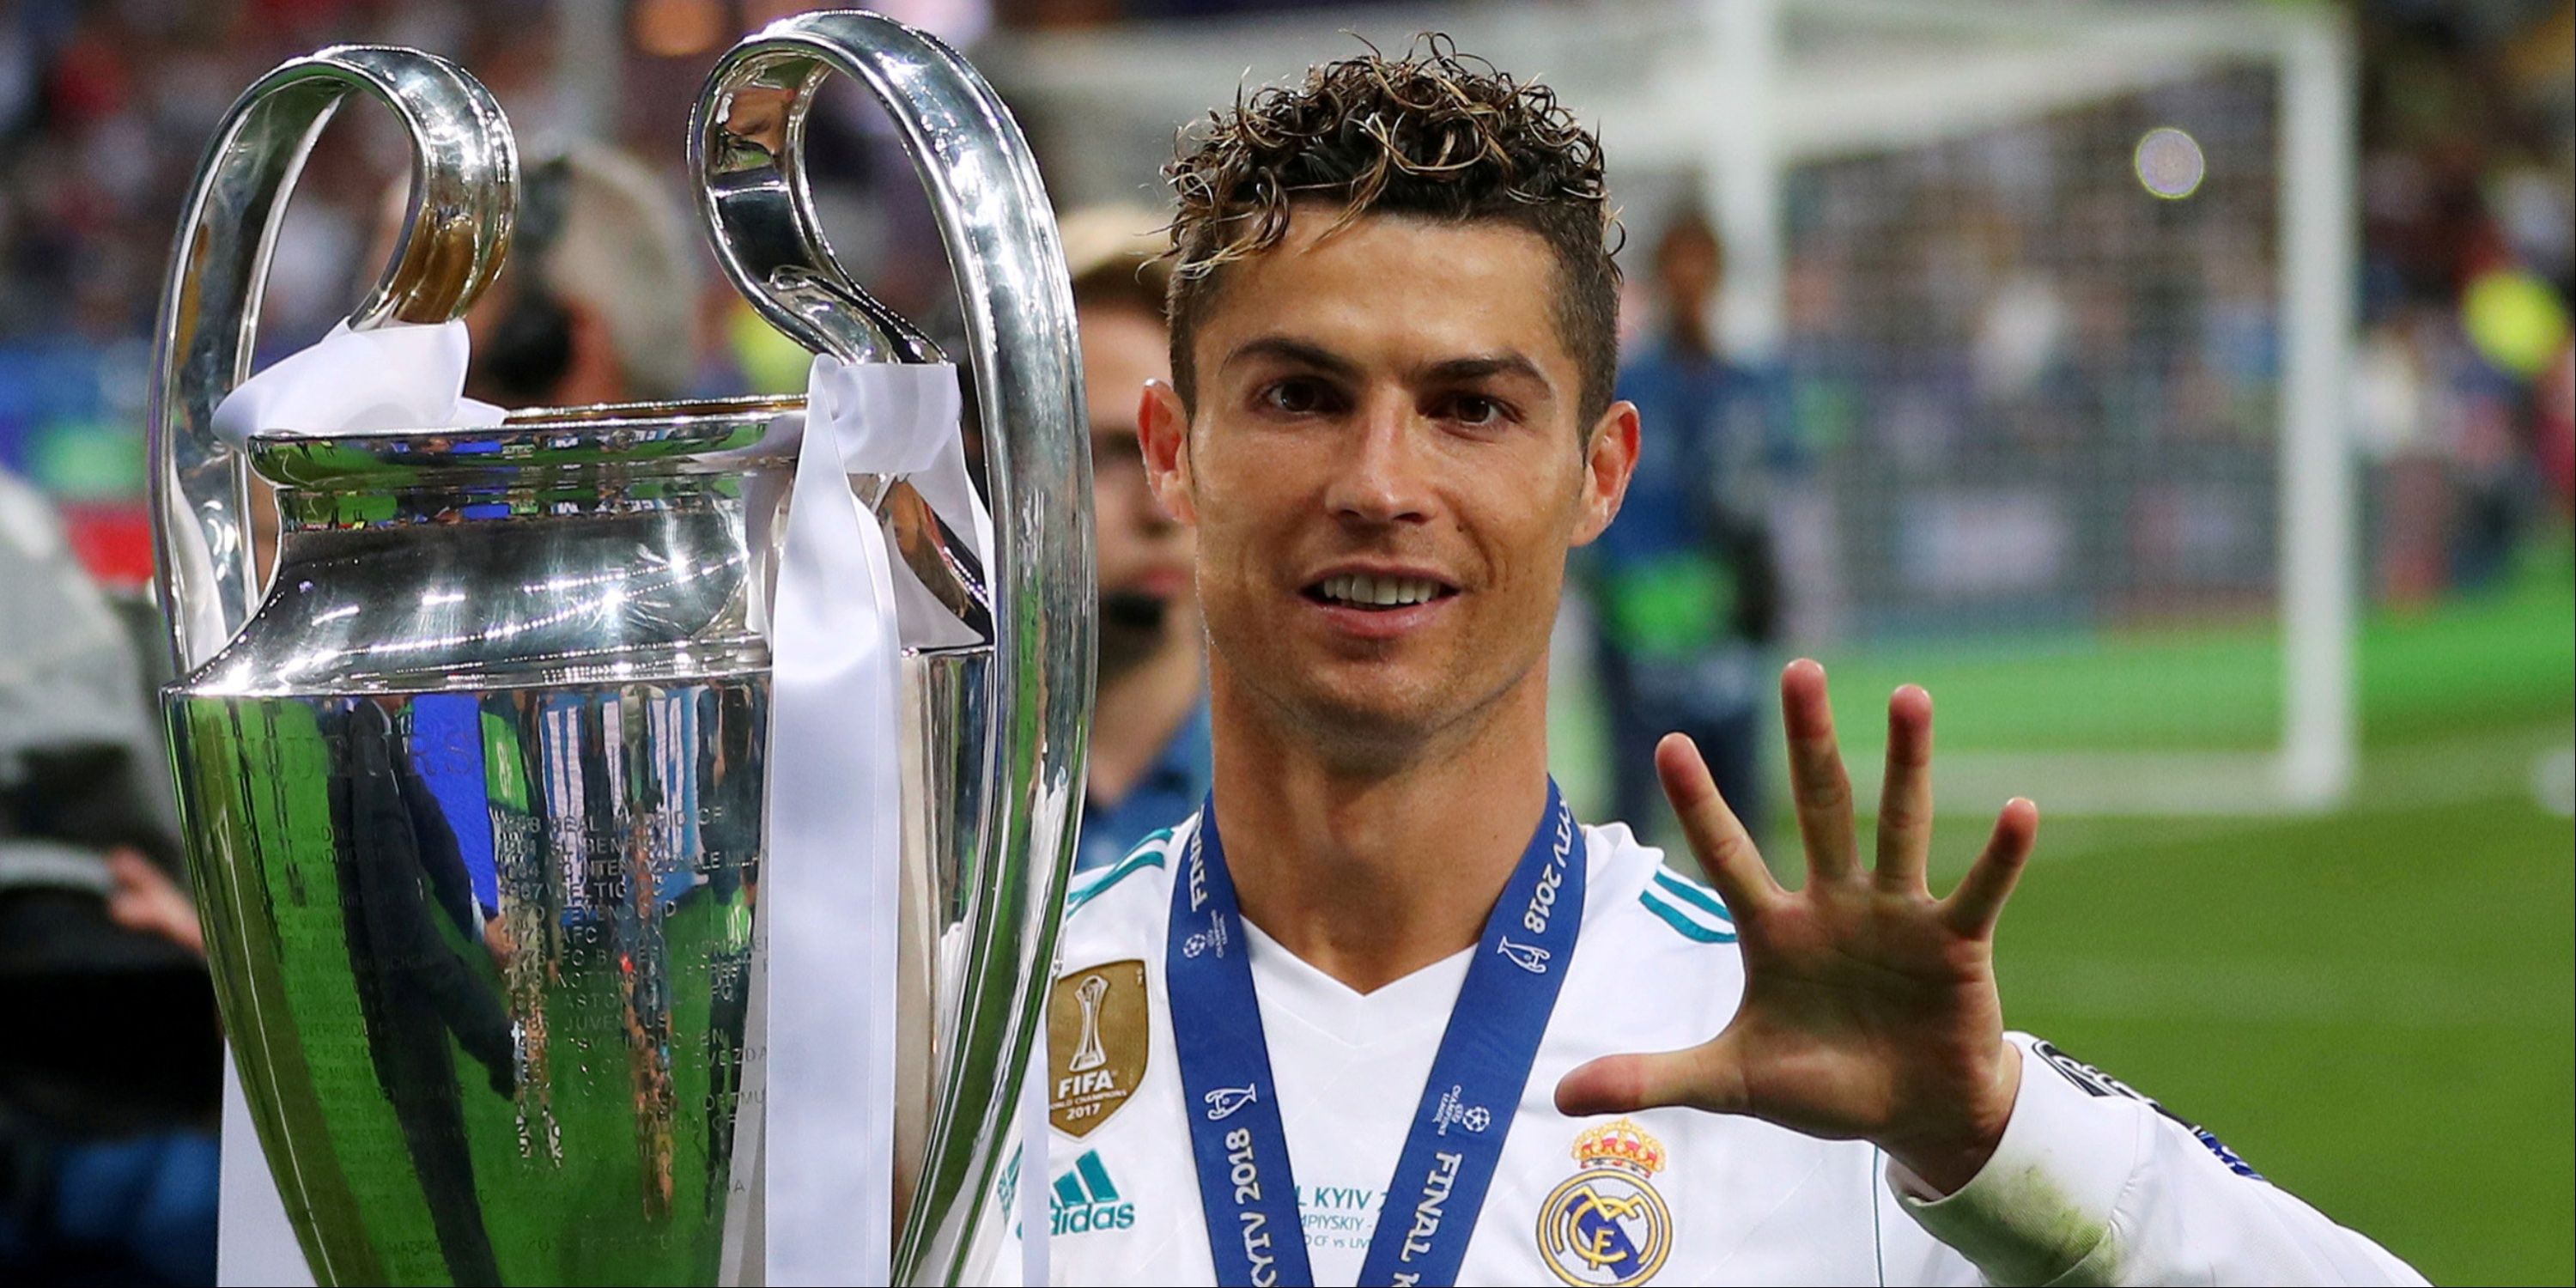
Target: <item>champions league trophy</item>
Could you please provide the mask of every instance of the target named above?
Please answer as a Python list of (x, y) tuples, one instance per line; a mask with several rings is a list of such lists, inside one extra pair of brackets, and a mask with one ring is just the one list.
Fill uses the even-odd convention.
[[(796, 455), (794, 398), (530, 410), (489, 425), (362, 433), (218, 432), (217, 405), (248, 376), (262, 284), (287, 196), (320, 127), (353, 92), (395, 109), (415, 148), (409, 215), (392, 264), (350, 320), (353, 331), (458, 318), (499, 271), (511, 232), (517, 159), (490, 94), (450, 63), (409, 50), (341, 47), (289, 62), (253, 86), (225, 117), (186, 208), (160, 318), (151, 444), (163, 596), (184, 677), (164, 694), (186, 832), (220, 1002), (261, 1145), (304, 1256), (321, 1283), (665, 1283), (757, 1280), (786, 1232), (777, 1170), (764, 1193), (759, 1160), (794, 1132), (765, 1078), (800, 1032), (763, 1025), (800, 899), (774, 834), (803, 796), (784, 791), (787, 668), (765, 635)], [(900, 763), (900, 963), (891, 978), (801, 979), (802, 989), (883, 991), (894, 999), (892, 1210), (841, 1209), (847, 1223), (887, 1223), (894, 1283), (948, 1283), (977, 1274), (1011, 1215), (986, 1213), (1039, 1025), (1076, 805), (1091, 683), (1091, 524), (1077, 357), (1063, 254), (1025, 142), (987, 84), (935, 39), (871, 14), (792, 17), (743, 42), (719, 62), (693, 120), (692, 155), (724, 268), (775, 325), (846, 364), (940, 362), (932, 342), (845, 278), (821, 240), (800, 156), (806, 111), (833, 70), (862, 81), (889, 109), (928, 189), (958, 281), (996, 519), (987, 561), (909, 477), (836, 472), (836, 501), (882, 528), (891, 561), (950, 616), (951, 642), (903, 648), (889, 728), (836, 728), (840, 742)], [(246, 468), (275, 484), (284, 532), (264, 599), (248, 542)], [(851, 837), (840, 862), (893, 867)]]

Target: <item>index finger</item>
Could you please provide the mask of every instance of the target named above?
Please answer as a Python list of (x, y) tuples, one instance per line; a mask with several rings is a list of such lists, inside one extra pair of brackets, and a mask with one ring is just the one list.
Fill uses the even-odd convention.
[(1742, 921), (1783, 892), (1770, 874), (1749, 834), (1724, 800), (1694, 742), (1684, 734), (1668, 734), (1657, 746), (1655, 759), (1658, 776), (1696, 856), (1724, 903)]

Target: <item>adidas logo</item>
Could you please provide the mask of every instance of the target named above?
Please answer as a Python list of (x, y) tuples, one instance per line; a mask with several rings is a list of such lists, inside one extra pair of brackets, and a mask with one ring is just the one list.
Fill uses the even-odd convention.
[(1123, 1200), (1095, 1149), (1082, 1154), (1068, 1171), (1054, 1179), (1050, 1198), (1051, 1234), (1059, 1237), (1097, 1231), (1130, 1228), (1135, 1221), (1135, 1204)]

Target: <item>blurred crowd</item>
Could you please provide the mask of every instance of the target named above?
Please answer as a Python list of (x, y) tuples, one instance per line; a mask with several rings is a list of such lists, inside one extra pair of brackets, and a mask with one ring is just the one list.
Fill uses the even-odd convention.
[[(0, 7), (0, 648), (0, 987), (50, 1000), (20, 1033), (80, 1033), (98, 998), (59, 986), (69, 965), (126, 972), (123, 998), (184, 1061), (20, 1043), (0, 1053), (0, 1276), (35, 1265), (58, 1280), (203, 1282), (211, 1273), (211, 1020), (174, 876), (177, 848), (136, 671), (112, 656), (157, 660), (160, 636), (131, 594), (150, 574), (142, 437), (150, 327), (183, 192), (226, 104), (277, 61), (337, 40), (407, 44), (456, 57), (496, 92), (561, 213), (476, 320), (475, 394), (510, 405), (801, 389), (807, 356), (740, 303), (683, 213), (684, 121), (709, 61), (739, 34), (800, 5), (748, 0), (17, 0)], [(2091, 193), (2065, 162), (2068, 148), (2121, 150), (2154, 123), (2188, 122), (2212, 172), (2263, 167), (2278, 136), (2268, 81), (2223, 72), (2164, 99), (2097, 109), (1892, 162), (1860, 158), (1802, 168), (1788, 185), (1785, 334), (1776, 360), (1736, 362), (1706, 326), (1728, 263), (1703, 211), (1631, 208), (1641, 240), (1625, 257), (1634, 309), (1621, 387), (1665, 433), (1622, 522), (1582, 568), (1610, 712), (1696, 731), (1733, 798), (1760, 806), (1752, 740), (1775, 639), (1937, 616), (1946, 590), (1992, 599), (2057, 544), (2120, 564), (2115, 580), (2142, 598), (2261, 595), (2271, 578), (2269, 441), (2278, 365), (2275, 247), (2243, 230), (2270, 228), (2277, 190), (2214, 185), (2190, 207)], [(2351, 419), (2364, 454), (2369, 583), (2383, 602), (2416, 603), (2496, 580), (2533, 533), (2563, 531), (2576, 485), (2576, 0), (2361, 0), (2360, 346)], [(1126, 821), (1085, 838), (1085, 863), (1114, 860), (1132, 831), (1185, 809), (1203, 787), (1204, 727), (1184, 540), (1149, 503), (1115, 390), (1162, 371), (1160, 324), (1136, 239), (1156, 218), (1139, 209), (1066, 222), (1092, 376), (1102, 549), (1102, 692), (1134, 732), (1103, 716), (1089, 814)], [(287, 215), (261, 321), (261, 362), (320, 338), (374, 274), (408, 156), (390, 121), (363, 107), (324, 135)], [(929, 214), (884, 121), (851, 94), (827, 97), (808, 135), (824, 217), (857, 278), (938, 334), (956, 310)], [(1305, 7), (1277, 0), (895, 0), (875, 6), (969, 47), (990, 32)], [(2068, 534), (2014, 508), (2008, 470), (2038, 471), (2078, 518)], [(1993, 473), (1950, 509), (1921, 477)], [(1835, 485), (1889, 498), (1886, 507), (1811, 504)], [(2153, 477), (2171, 494), (2088, 503)], [(1627, 817), (1648, 816), (1642, 779), (1620, 784)], [(1886, 551), (1887, 558), (1831, 559), (1836, 542)]]
[[(737, 33), (799, 5), (766, 0), (419, 0), (229, 0), (18, 0), (0, 35), (0, 465), (31, 478), (62, 507), (87, 564), (129, 585), (149, 571), (138, 503), (144, 348), (180, 194), (222, 109), (259, 70), (331, 39), (411, 44), (459, 58), (497, 92), (532, 155), (582, 133), (607, 133), (678, 196), (685, 114), (708, 59)], [(2159, 219), (2153, 203), (2105, 202), (2068, 220), (2063, 200), (2019, 200), (2022, 188), (2053, 183), (2041, 151), (1989, 140), (1929, 172), (1834, 162), (1800, 171), (1790, 194), (1788, 432), (1816, 459), (1861, 433), (1902, 460), (1962, 450), (1960, 431), (2045, 443), (2051, 421), (2234, 422), (2205, 408), (2269, 388), (2268, 248), (2241, 235), (2269, 218), (2209, 218), (2209, 203), (2272, 199), (2212, 185), (2192, 219)], [(2407, 601), (2490, 577), (2531, 522), (2564, 508), (2570, 482), (2568, 323), (2576, 179), (2568, 48), (2576, 36), (2565, 0), (2369, 0), (2354, 7), (2362, 40), (2363, 327), (2355, 425), (2372, 462), (2372, 585)], [(374, 264), (373, 234), (407, 160), (387, 121), (363, 110), (325, 136), (291, 209), (265, 303), (263, 357), (308, 344), (339, 317)], [(853, 93), (828, 100), (813, 142), (827, 213), (858, 271), (900, 309), (935, 314), (948, 305), (935, 241), (901, 155)], [(995, 31), (1301, 7), (1281, 0), (904, 0), (879, 6), (967, 45)], [(691, 388), (793, 387), (802, 365), (745, 314), (696, 249)], [(2263, 86), (2224, 78), (2170, 98), (2223, 174), (2230, 151), (2270, 145)], [(2094, 275), (2134, 299), (2050, 289), (2043, 274), (1994, 283), (1993, 264), (2100, 265), (2117, 255), (2123, 271)], [(561, 74), (566, 50), (606, 41), (588, 79)], [(1898, 282), (1904, 298), (1837, 296), (1835, 281)], [(2184, 337), (2168, 321), (2188, 309), (2220, 334)], [(2189, 546), (2192, 504), (2176, 500), (2171, 545)], [(1630, 207), (1631, 225), (1657, 232), (1671, 212)], [(2133, 131), (2136, 122), (2106, 111), (2099, 132)], [(1979, 415), (1938, 414), (1973, 394)]]
[(2365, 249), (2355, 431), (2376, 463), (2371, 567), (2381, 596), (2418, 603), (2454, 586), (2485, 584), (2503, 571), (2518, 539), (2534, 525), (2565, 516), (2576, 470), (2576, 357), (2571, 357), (2569, 316), (2576, 266), (2576, 5), (2393, 0), (2364, 8), (2361, 220)]

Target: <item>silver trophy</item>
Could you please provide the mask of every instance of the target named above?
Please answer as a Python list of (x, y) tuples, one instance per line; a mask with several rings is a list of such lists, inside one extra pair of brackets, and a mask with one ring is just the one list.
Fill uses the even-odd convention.
[[(213, 432), (213, 409), (248, 373), (261, 287), (286, 197), (318, 131), (353, 91), (395, 109), (415, 148), (409, 214), (393, 263), (353, 316), (353, 328), (458, 317), (500, 269), (509, 237), (517, 163), (506, 121), (484, 88), (448, 62), (410, 50), (340, 47), (288, 62), (253, 86), (223, 120), (185, 210), (158, 326), (151, 448), (163, 599), (183, 676), (164, 696), (188, 844), (220, 1001), (265, 1154), (306, 1257), (321, 1283), (703, 1283), (757, 1274), (760, 1049), (753, 1025), (772, 686), (758, 618), (794, 458), (764, 439), (794, 398), (534, 410), (492, 427), (329, 437), (260, 431), (240, 450)], [(956, 1283), (994, 1243), (989, 1204), (1037, 1032), (1078, 795), (1091, 678), (1091, 521), (1077, 354), (1062, 250), (1023, 138), (982, 78), (935, 39), (872, 14), (823, 12), (776, 23), (722, 59), (694, 116), (692, 146), (721, 262), (767, 317), (813, 348), (853, 361), (937, 361), (937, 347), (842, 274), (817, 229), (800, 158), (803, 123), (819, 83), (835, 69), (867, 84), (901, 125), (956, 269), (996, 526), (987, 569), (902, 478), (853, 479), (911, 572), (983, 642), (905, 653), (902, 730), (858, 731), (901, 754), (904, 912), (895, 1176), (899, 1218), (894, 1281)], [(247, 470), (276, 485), (282, 537), (264, 592), (247, 536)]]

